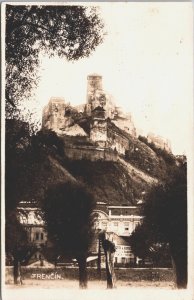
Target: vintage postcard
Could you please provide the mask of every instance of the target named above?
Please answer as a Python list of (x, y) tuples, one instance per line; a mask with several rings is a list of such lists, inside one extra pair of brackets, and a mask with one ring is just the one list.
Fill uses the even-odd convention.
[(6, 2), (1, 5), (2, 78), (1, 127), (2, 186), (1, 277), (3, 300), (16, 299), (101, 299), (115, 298), (152, 299), (156, 298), (181, 299), (193, 299), (193, 225), (193, 145), (193, 14), (191, 2), (111, 2)]

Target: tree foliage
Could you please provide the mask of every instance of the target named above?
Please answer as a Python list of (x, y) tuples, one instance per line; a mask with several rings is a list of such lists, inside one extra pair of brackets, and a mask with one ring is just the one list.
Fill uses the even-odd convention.
[(13, 257), (17, 257), (18, 260), (23, 260), (26, 254), (29, 249), (27, 232), (24, 228), (24, 226), (19, 223), (18, 219), (13, 211), (6, 214), (6, 253), (10, 253)]
[(60, 255), (72, 258), (76, 258), (79, 266), (79, 283), (81, 288), (87, 288), (87, 278), (86, 261), (94, 234), (93, 229), (93, 217), (92, 213), (96, 204), (92, 196), (83, 185), (68, 182), (64, 184), (59, 184), (49, 188), (46, 194), (43, 205), (43, 216), (48, 234), (48, 238), (53, 245), (58, 251), (58, 255)]
[(151, 235), (149, 231), (148, 233), (147, 226), (145, 225), (138, 225), (133, 232), (129, 238), (132, 251), (134, 254), (136, 256), (140, 258), (144, 259), (149, 256), (149, 248), (151, 244), (152, 243), (150, 239)]
[(6, 258), (11, 257), (11, 263), (13, 263), (13, 272), (14, 284), (22, 284), (21, 273), (20, 264), (25, 260), (26, 256), (30, 253), (34, 246), (30, 243), (27, 232), (23, 225), (21, 224), (20, 223), (17, 215), (15, 211), (16, 210), (7, 210), (6, 213), (5, 234), (5, 246)]
[(68, 60), (76, 60), (80, 58), (88, 56), (103, 40), (103, 23), (98, 14), (97, 7), (75, 6), (66, 6), (62, 5), (58, 6), (42, 5), (10, 5), (6, 4), (6, 30), (5, 45), (6, 67), (6, 97), (7, 113), (13, 113), (13, 105), (17, 107), (18, 101), (25, 100), (31, 95), (33, 88), (37, 86), (38, 80), (37, 72), (40, 62), (40, 53), (46, 54), (50, 56), (57, 56), (66, 58)]
[(129, 240), (133, 254), (137, 257), (141, 258), (143, 263), (144, 263), (145, 259), (150, 259), (150, 263), (153, 263), (153, 266), (158, 267), (164, 267), (171, 266), (170, 257), (169, 247), (168, 243), (164, 242), (161, 242), (159, 238), (155, 234), (147, 225), (145, 222), (143, 224), (139, 224), (133, 232), (130, 237)]
[(52, 181), (63, 181), (66, 179), (63, 172), (59, 175), (60, 167), (55, 167), (54, 162), (53, 165), (49, 159), (50, 156), (54, 161), (58, 162), (60, 157), (63, 156), (63, 142), (53, 131), (40, 131), (36, 133), (30, 134), (29, 128), (29, 124), (15, 119), (6, 119), (5, 162), (5, 215), (6, 219), (5, 230), (6, 254), (13, 256), (14, 268), (14, 282), (18, 284), (19, 273), (19, 264), (24, 258), (28, 251), (32, 251), (32, 245), (29, 244), (27, 233), (23, 225), (19, 223), (17, 207), (20, 201), (33, 201), (40, 202), (44, 195), (45, 191)]
[(30, 136), (28, 124), (17, 120), (6, 120), (6, 124), (5, 153), (5, 204), (6, 212), (15, 210), (17, 206), (20, 200), (21, 202), (24, 189), (28, 186), (27, 177), (27, 173), (28, 171), (26, 167), (27, 161), (26, 157), (26, 153), (29, 147), (31, 138)]
[(173, 178), (169, 178), (165, 185), (160, 185), (154, 188), (148, 196), (147, 203), (144, 210), (145, 216), (145, 220), (150, 228), (152, 229), (160, 240), (171, 241), (178, 238), (178, 237), (182, 240), (187, 240), (187, 185), (186, 164), (178, 169), (177, 168)]
[(132, 237), (133, 247), (135, 246), (140, 252), (138, 242), (145, 247), (145, 253), (151, 241), (156, 242), (168, 243), (173, 263), (175, 267), (177, 286), (180, 288), (185, 288), (187, 284), (187, 185), (186, 164), (183, 164), (174, 171), (174, 176), (169, 177), (164, 185), (155, 186), (147, 197), (147, 201), (145, 205), (144, 212), (145, 217), (142, 225), (138, 228)]
[(61, 252), (60, 254), (65, 254), (68, 256), (76, 258), (83, 253), (88, 253), (93, 233), (92, 226), (93, 228), (93, 220), (92, 213), (95, 206), (95, 203), (91, 194), (86, 190), (84, 186), (76, 183), (71, 183), (70, 182), (63, 184), (59, 184), (53, 187), (49, 188), (46, 194), (44, 201), (43, 207), (44, 217), (46, 224), (50, 241), (54, 243)]
[(42, 131), (42, 130), (32, 134), (29, 131), (29, 125), (28, 123), (13, 119), (8, 119), (6, 122), (5, 158), (5, 208), (9, 211), (16, 209), (19, 201), (24, 200), (30, 201), (34, 199), (38, 202), (44, 197), (44, 192), (53, 181), (57, 182), (65, 181), (67, 176), (64, 173), (60, 162), (64, 157), (64, 144), (62, 139), (53, 132), (48, 130)]

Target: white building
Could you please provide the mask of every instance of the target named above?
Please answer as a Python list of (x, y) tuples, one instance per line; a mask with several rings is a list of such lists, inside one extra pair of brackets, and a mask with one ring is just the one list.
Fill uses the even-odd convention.
[(36, 207), (33, 207), (30, 202), (23, 202), (21, 201), (17, 209), (20, 223), (24, 226), (28, 234), (29, 243), (30, 242), (31, 242), (39, 248), (40, 247), (46, 245), (47, 241), (47, 231), (46, 233), (44, 222), (41, 216), (40, 210)]
[[(114, 260), (115, 264), (121, 264), (123, 265), (135, 262), (135, 257), (132, 252), (129, 242), (129, 238), (132, 233), (135, 229), (137, 225), (141, 223), (143, 219), (142, 212), (142, 206), (109, 206), (105, 204), (107, 203), (101, 202), (97, 202), (97, 208), (95, 211), (95, 226), (96, 230), (105, 230), (107, 233), (108, 239), (114, 243), (116, 247), (116, 251), (114, 256)], [(98, 252), (98, 241), (96, 244), (96, 252)]]
[[(114, 243), (116, 247), (116, 251), (114, 257), (114, 262), (117, 264), (121, 264), (123, 265), (134, 262), (135, 258), (131, 250), (128, 238), (134, 230), (138, 224), (142, 223), (143, 217), (140, 210), (142, 210), (141, 206), (110, 206), (103, 202), (98, 202), (96, 210), (94, 211), (95, 221), (94, 226), (96, 230), (105, 230), (109, 239)], [(38, 250), (44, 245), (47, 245), (48, 242), (47, 233), (45, 229), (44, 222), (41, 216), (41, 210), (27, 202), (20, 202), (18, 209), (18, 214), (20, 222), (26, 229), (28, 233), (29, 241), (35, 244)], [(98, 240), (98, 234), (96, 236), (94, 244), (91, 249), (92, 253), (96, 255), (98, 252), (99, 243)]]
[(137, 225), (141, 223), (143, 219), (143, 217), (141, 214), (141, 207), (139, 206), (108, 206), (104, 203), (102, 202), (97, 204), (97, 208), (95, 211), (95, 218), (96, 216), (95, 224), (95, 228), (98, 229), (104, 230), (108, 232), (113, 232), (118, 235), (121, 236), (130, 236), (132, 232), (133, 232)]

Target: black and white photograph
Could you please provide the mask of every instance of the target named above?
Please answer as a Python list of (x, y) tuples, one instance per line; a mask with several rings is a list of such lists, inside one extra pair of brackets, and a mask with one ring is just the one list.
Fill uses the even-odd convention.
[(194, 274), (193, 253), (193, 177), (192, 173), (193, 151), (193, 15), (192, 2), (9, 2), (1, 4), (1, 48), (2, 52), (1, 133), (1, 269), (2, 300), (48, 299), (59, 300), (81, 299), (85, 300), (100, 299), (192, 299)]

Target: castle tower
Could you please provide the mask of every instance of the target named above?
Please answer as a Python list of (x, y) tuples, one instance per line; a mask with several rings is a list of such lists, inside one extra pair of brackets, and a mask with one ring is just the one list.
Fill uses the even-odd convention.
[(90, 125), (90, 139), (98, 144), (98, 146), (102, 147), (106, 147), (107, 141), (107, 121), (105, 118), (105, 111), (102, 107), (98, 106), (92, 112), (92, 117)]
[(102, 87), (102, 76), (95, 74), (91, 74), (93, 75), (88, 75), (87, 80), (87, 99), (86, 110), (87, 114), (91, 115), (91, 113), (96, 107), (101, 106), (100, 102), (103, 97), (105, 99)]
[(42, 128), (50, 129), (54, 131), (58, 134), (62, 134), (65, 127), (66, 128), (69, 124), (69, 118), (65, 116), (65, 111), (68, 106), (63, 98), (53, 97), (52, 97), (49, 102), (44, 108), (43, 111), (42, 124)]
[(91, 96), (95, 94), (96, 94), (97, 91), (101, 91), (102, 89), (102, 76), (101, 76), (97, 74), (91, 74), (93, 75), (88, 75), (87, 78), (87, 104), (91, 104), (93, 99)]

